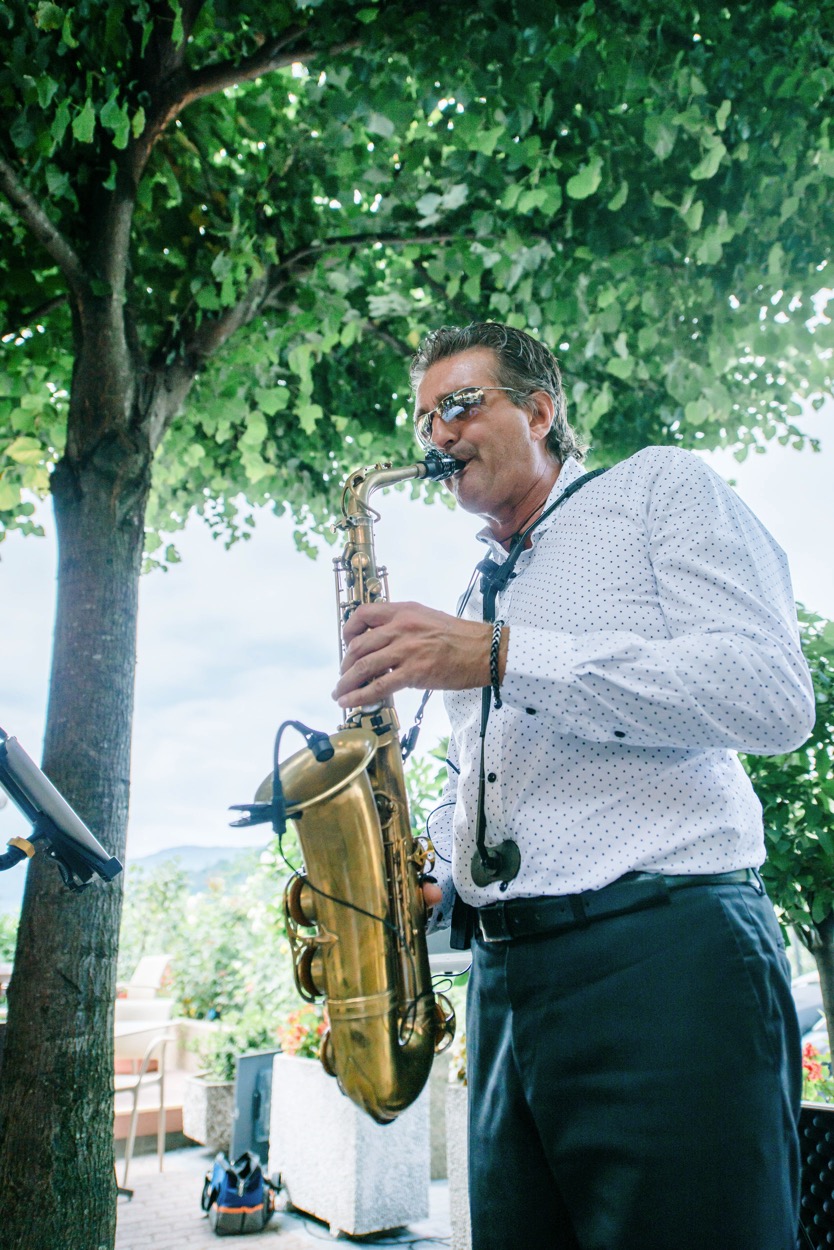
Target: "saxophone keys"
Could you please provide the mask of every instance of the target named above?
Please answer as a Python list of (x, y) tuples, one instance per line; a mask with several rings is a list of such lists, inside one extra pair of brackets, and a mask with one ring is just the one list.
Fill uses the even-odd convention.
[(316, 924), (316, 917), (314, 895), (303, 876), (297, 874), (290, 881), (286, 888), (285, 895), (286, 908), (292, 920), (298, 925), (309, 928)]
[(325, 980), (324, 965), (321, 953), (315, 942), (305, 947), (296, 966), (296, 977), (297, 983), (303, 995), (307, 995), (312, 999), (319, 998), (325, 994)]

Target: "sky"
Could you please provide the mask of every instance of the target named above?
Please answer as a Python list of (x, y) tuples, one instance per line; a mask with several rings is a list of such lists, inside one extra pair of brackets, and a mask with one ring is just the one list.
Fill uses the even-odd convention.
[[(226, 551), (200, 520), (192, 520), (177, 540), (183, 563), (145, 576), (141, 588), (128, 859), (183, 845), (266, 845), (266, 827), (230, 830), (228, 805), (251, 800), (260, 781), (270, 772), (274, 731), (288, 717), (333, 733), (340, 715), (330, 696), (338, 669), (337, 617), (331, 560), (337, 549), (322, 543), (317, 561), (295, 552), (289, 520), (263, 512), (251, 540)], [(737, 489), (789, 555), (796, 597), (813, 611), (834, 618), (834, 401), (818, 412), (809, 411), (797, 424), (824, 444), (820, 454), (771, 445), (739, 465), (728, 451), (705, 455), (709, 463)], [(44, 540), (11, 533), (0, 549), (0, 725), (39, 761), (44, 728), (54, 609), (56, 554), (50, 508), (44, 503), (41, 518), (48, 531)], [(484, 550), (474, 539), (480, 520), (391, 490), (373, 498), (381, 517), (376, 527), (377, 556), (388, 568), (392, 599), (419, 601), (451, 612)], [(418, 750), (429, 749), (446, 730), (442, 701), (437, 695), (430, 701)], [(29, 828), (9, 803), (0, 813), (0, 844)], [(402, 692), (395, 701), (403, 726), (410, 725), (420, 692)], [(283, 744), (288, 753), (302, 744), (288, 731)]]

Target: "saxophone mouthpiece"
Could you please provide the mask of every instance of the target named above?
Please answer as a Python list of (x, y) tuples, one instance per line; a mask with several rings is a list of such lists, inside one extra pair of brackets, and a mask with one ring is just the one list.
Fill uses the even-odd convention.
[(434, 448), (430, 448), (426, 453), (424, 460), (426, 471), (424, 476), (429, 479), (438, 481), (446, 479), (463, 469), (465, 462), (457, 460), (453, 457)]

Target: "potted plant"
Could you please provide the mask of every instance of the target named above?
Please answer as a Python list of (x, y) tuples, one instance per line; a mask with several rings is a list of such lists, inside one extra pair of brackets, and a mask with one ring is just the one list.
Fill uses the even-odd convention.
[(312, 1005), (292, 1011), (278, 1034), (282, 1052), (274, 1059), (270, 1131), (269, 1172), (280, 1173), (291, 1205), (328, 1223), (334, 1236), (341, 1232), (359, 1235), (397, 1227), (428, 1217), (429, 1167), (429, 1088), (390, 1125), (378, 1125), (341, 1093), (337, 1081), (326, 1073), (317, 1056), (326, 1024), (321, 1009)]
[(275, 1045), (276, 1030), (272, 1018), (261, 1008), (253, 1006), (240, 1012), (231, 1014), (219, 1023), (217, 1030), (199, 1048), (199, 1073), (186, 1079), (183, 1106), (183, 1131), (186, 1136), (214, 1150), (229, 1152), (234, 1116), (234, 1087), (237, 1059), (243, 1054)]

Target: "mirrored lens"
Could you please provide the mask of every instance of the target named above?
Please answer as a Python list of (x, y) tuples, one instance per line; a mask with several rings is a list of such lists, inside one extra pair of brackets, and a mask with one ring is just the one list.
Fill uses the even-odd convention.
[(468, 388), (464, 390), (455, 392), (443, 399), (436, 409), (422, 415), (415, 420), (415, 426), (418, 438), (424, 446), (429, 446), (431, 442), (433, 419), (436, 414), (446, 423), (464, 417), (475, 406), (483, 402), (484, 394), (484, 388)]
[(454, 393), (443, 400), (439, 406), (439, 414), (446, 423), (463, 416), (473, 407), (483, 401), (484, 391), (480, 388), (470, 388), (466, 390)]

